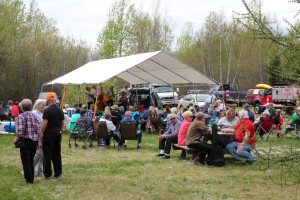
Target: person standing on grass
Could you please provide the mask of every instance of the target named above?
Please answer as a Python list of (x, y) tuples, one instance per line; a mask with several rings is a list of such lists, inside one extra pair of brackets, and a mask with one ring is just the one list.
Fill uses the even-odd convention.
[[(43, 176), (43, 150), (42, 145), (40, 140), (40, 146), (37, 150), (34, 157), (34, 164), (35, 174), (38, 176)], [(35, 103), (33, 107), (33, 111), (32, 112), (36, 117), (38, 120), (38, 124), (40, 128), (43, 120), (43, 118), (42, 118), (46, 104), (46, 101), (43, 99), (38, 99)]]
[(41, 129), (43, 133), (43, 139), (42, 141), (44, 157), (44, 175), (45, 179), (51, 179), (52, 175), (51, 162), (53, 163), (54, 169), (54, 177), (60, 179), (62, 176), (62, 172), (61, 149), (61, 138), (62, 140), (61, 131), (63, 130), (64, 122), (64, 114), (62, 110), (55, 104), (55, 93), (47, 93), (47, 103), (48, 107), (44, 110), (42, 126)]
[(21, 108), (23, 113), (19, 116), (18, 121), (18, 128), (16, 133), (16, 137), (14, 141), (15, 144), (22, 136), (24, 139), (25, 143), (25, 147), (21, 147), (20, 150), (21, 158), (23, 167), (25, 182), (31, 184), (33, 184), (34, 180), (34, 158), (37, 148), (39, 148), (39, 144), (41, 139), (42, 134), (40, 126), (36, 117), (31, 111), (30, 113), (32, 106), (32, 101), (28, 99), (25, 99), (21, 101)]

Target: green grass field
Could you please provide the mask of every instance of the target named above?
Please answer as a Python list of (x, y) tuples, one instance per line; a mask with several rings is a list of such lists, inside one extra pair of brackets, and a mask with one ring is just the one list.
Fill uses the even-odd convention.
[[(267, 161), (261, 160), (252, 165), (237, 164), (231, 156), (226, 155), (226, 165), (222, 167), (212, 167), (208, 166), (200, 167), (190, 164), (189, 160), (191, 155), (185, 160), (180, 157), (180, 151), (171, 151), (171, 159), (165, 161), (153, 155), (158, 154), (158, 144), (157, 135), (143, 135), (142, 149), (134, 150), (119, 150), (115, 148), (105, 149), (91, 148), (85, 149), (75, 148), (73, 139), (71, 149), (68, 145), (68, 133), (64, 131), (62, 144), (63, 176), (62, 180), (47, 180), (36, 178), (33, 185), (24, 184), (19, 149), (14, 148), (13, 143), (14, 135), (0, 135), (0, 199), (300, 199), (300, 191), (296, 192), (299, 185), (293, 183), (294, 179), (290, 179), (284, 175), (281, 165), (276, 165), (266, 170)], [(256, 147), (263, 149), (269, 149), (275, 147), (300, 147), (300, 139), (293, 139), (289, 137), (275, 142), (264, 142), (258, 141)], [(136, 147), (136, 141), (128, 141), (128, 147)], [(294, 170), (298, 171), (298, 182), (300, 173), (299, 160)]]

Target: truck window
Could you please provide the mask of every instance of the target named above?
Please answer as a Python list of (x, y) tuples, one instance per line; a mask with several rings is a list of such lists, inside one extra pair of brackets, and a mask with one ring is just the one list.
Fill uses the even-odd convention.
[(272, 95), (272, 88), (268, 90), (265, 95), (266, 96)]
[(158, 93), (162, 93), (171, 92), (173, 91), (171, 86), (159, 86), (154, 88), (154, 92)]

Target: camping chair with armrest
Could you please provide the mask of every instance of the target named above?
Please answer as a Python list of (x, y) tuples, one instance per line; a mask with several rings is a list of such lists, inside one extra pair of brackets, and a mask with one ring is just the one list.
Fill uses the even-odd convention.
[(261, 124), (259, 129), (257, 130), (259, 130), (259, 134), (261, 137), (261, 139), (263, 135), (266, 134), (266, 139), (265, 137), (264, 141), (268, 140), (268, 139), (270, 136), (273, 141), (277, 141), (276, 136), (275, 138), (273, 130), (275, 129), (276, 125), (274, 124), (275, 120), (274, 118), (265, 118), (261, 117), (260, 120)]
[[(136, 140), (138, 139), (137, 132), (137, 123), (133, 122), (120, 122), (120, 136), (122, 140)], [(138, 144), (137, 147), (138, 149)], [(119, 146), (118, 149), (119, 151)]]
[[(102, 138), (107, 140), (111, 138), (110, 137), (108, 133), (107, 124), (106, 126), (106, 121), (95, 121), (91, 122), (93, 123), (94, 132), (98, 142), (99, 142), (99, 139)], [(115, 142), (113, 139), (114, 143), (114, 148), (115, 146)]]
[(292, 135), (295, 139), (300, 136), (300, 119), (296, 119), (291, 125), (287, 125), (285, 129), (286, 129), (286, 134), (285, 132), (286, 136), (290, 131)]
[(78, 129), (78, 133), (82, 139), (84, 143), (85, 144), (81, 147), (85, 149), (86, 149), (87, 144), (86, 146), (87, 141), (91, 142), (90, 143), (89, 147), (91, 148), (93, 147), (92, 143), (93, 139), (92, 136), (93, 138), (93, 130), (88, 131), (86, 128), (86, 124), (91, 122), (87, 120), (80, 120), (82, 121), (78, 121), (76, 125), (77, 129)]
[(75, 142), (75, 147), (78, 147), (79, 145), (77, 143), (81, 137), (79, 134), (77, 127), (77, 123), (75, 122), (71, 122), (72, 125), (73, 123), (73, 130), (70, 130), (69, 143), (69, 148), (71, 148), (71, 142), (70, 144), (71, 138), (74, 138)]
[(114, 125), (119, 132), (119, 125), (121, 120), (120, 120), (119, 116), (111, 116), (111, 119)]

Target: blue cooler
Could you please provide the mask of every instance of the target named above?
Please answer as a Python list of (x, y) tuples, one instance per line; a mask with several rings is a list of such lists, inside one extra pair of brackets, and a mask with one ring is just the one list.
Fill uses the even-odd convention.
[(5, 125), (5, 127), (4, 127), (6, 132), (15, 132), (15, 125)]

